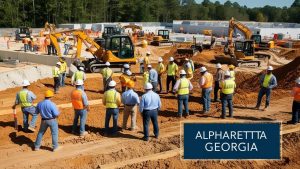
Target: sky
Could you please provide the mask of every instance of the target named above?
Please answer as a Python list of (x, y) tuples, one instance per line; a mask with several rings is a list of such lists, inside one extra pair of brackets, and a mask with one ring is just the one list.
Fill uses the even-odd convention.
[[(238, 2), (241, 6), (245, 5), (250, 8), (257, 7), (262, 7), (266, 5), (274, 6), (278, 7), (282, 7), (285, 6), (290, 7), (294, 0), (229, 0), (233, 3), (234, 2)], [(228, 0), (218, 0), (221, 4), (225, 4), (223, 3), (227, 1)], [(196, 2), (200, 3), (204, 0), (196, 0)], [(216, 0), (210, 0), (211, 2), (215, 2)]]

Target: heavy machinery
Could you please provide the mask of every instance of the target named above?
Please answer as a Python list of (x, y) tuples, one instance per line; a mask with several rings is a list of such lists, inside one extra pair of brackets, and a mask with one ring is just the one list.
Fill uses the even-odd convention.
[(23, 27), (19, 27), (15, 32), (15, 40), (18, 41), (22, 40), (24, 38), (30, 38), (31, 34), (29, 27), (21, 26)]
[[(111, 62), (111, 67), (117, 70), (121, 70), (121, 69), (125, 63), (132, 64), (136, 64), (136, 59), (134, 55), (134, 47), (131, 40), (129, 36), (125, 35), (113, 35), (109, 37), (102, 42), (98, 43), (92, 39), (82, 30), (70, 30), (66, 31), (58, 32), (50, 34), (50, 39), (57, 51), (57, 55), (60, 57), (62, 56), (60, 48), (57, 39), (63, 37), (63, 34), (67, 33), (75, 36), (77, 40), (76, 45), (77, 43), (76, 49), (77, 47), (76, 54), (76, 60), (81, 59), (83, 64), (85, 65), (85, 69), (91, 72), (99, 72), (101, 68), (105, 67), (105, 62)], [(86, 59), (82, 59), (81, 56), (82, 43), (84, 43), (87, 49), (94, 57)]]
[(153, 37), (153, 41), (150, 44), (154, 46), (169, 46), (173, 45), (173, 42), (170, 41), (169, 32), (169, 30), (165, 29), (160, 29), (162, 30), (158, 30), (158, 34), (157, 35)]
[(177, 47), (177, 50), (175, 54), (174, 55), (175, 62), (180, 65), (184, 64), (185, 58), (191, 58), (197, 54), (199, 51), (200, 53), (204, 50), (203, 49), (202, 43), (197, 42), (195, 37), (193, 37), (193, 42), (192, 44), (188, 44), (182, 45)]
[(116, 35), (120, 35), (124, 33), (124, 29), (119, 25), (113, 25), (111, 26), (105, 26), (104, 29), (102, 36), (102, 38), (106, 39), (110, 37), (111, 36)]
[(210, 30), (206, 29), (201, 32), (204, 34), (204, 38), (202, 43), (202, 47), (205, 49), (211, 49), (212, 44), (213, 46), (214, 41), (215, 41), (213, 36), (212, 35), (212, 30)]

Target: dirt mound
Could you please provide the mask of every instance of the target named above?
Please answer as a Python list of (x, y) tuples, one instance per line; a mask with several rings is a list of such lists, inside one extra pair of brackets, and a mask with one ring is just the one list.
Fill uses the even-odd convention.
[(293, 48), (295, 49), (287, 48), (281, 48), (277, 47), (279, 48), (273, 49), (273, 52), (280, 57), (290, 60), (291, 59), (293, 59), (299, 56), (300, 54), (300, 49)]

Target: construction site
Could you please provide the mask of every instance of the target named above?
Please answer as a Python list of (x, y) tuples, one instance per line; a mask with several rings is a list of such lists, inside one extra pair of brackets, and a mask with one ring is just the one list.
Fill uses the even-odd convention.
[[(26, 27), (1, 30), (0, 45), (0, 147), (0, 168), (102, 168), (178, 168), (182, 169), (197, 168), (299, 168), (300, 164), (300, 125), (287, 124), (292, 118), (292, 106), (294, 97), (290, 94), (295, 85), (295, 81), (300, 75), (300, 52), (299, 27), (295, 25), (289, 29), (289, 34), (284, 33), (285, 26), (281, 28), (283, 32), (276, 32), (275, 27), (273, 32), (263, 30), (264, 26), (240, 22), (233, 18), (229, 21), (222, 21), (216, 26), (216, 22), (199, 21), (198, 27), (190, 20), (190, 27), (183, 21), (175, 21), (169, 24), (147, 23), (115, 23), (79, 24), (67, 24), (57, 25), (46, 23), (44, 28), (31, 29)], [(160, 131), (159, 137), (155, 138), (152, 133), (153, 127), (150, 123), (150, 137), (148, 141), (143, 141), (143, 120), (142, 113), (137, 110), (136, 121), (136, 130), (122, 130), (124, 105), (121, 103), (118, 121), (118, 132), (114, 135), (105, 135), (105, 116), (106, 108), (103, 102), (104, 92), (103, 77), (100, 73), (108, 61), (114, 72), (112, 78), (116, 83), (116, 90), (121, 93), (122, 89), (120, 78), (124, 64), (129, 64), (134, 77), (134, 89), (140, 97), (144, 94), (144, 79), (143, 74), (140, 70), (141, 62), (148, 52), (149, 56), (149, 63), (156, 69), (160, 56), (166, 68), (171, 56), (178, 65), (180, 71), (187, 57), (194, 62), (193, 78), (189, 79), (194, 87), (189, 94), (189, 116), (178, 117), (177, 96), (166, 89), (167, 72), (161, 75), (162, 85), (162, 90), (159, 94), (161, 101), (161, 107), (158, 113), (158, 124)], [(218, 121), (231, 123), (240, 122), (281, 121), (281, 160), (182, 160), (181, 122)], [(36, 123), (35, 132), (28, 132), (23, 130), (23, 114), (20, 106), (16, 107), (17, 128), (15, 128), (14, 115), (12, 107), (15, 103), (16, 95), (22, 88), (22, 81), (27, 80), (31, 83), (27, 88), (36, 95), (35, 105), (44, 99), (44, 94), (47, 89), (53, 91), (54, 86), (53, 75), (53, 68), (63, 57), (67, 64), (67, 75), (65, 83), (51, 99), (57, 106), (60, 114), (57, 118), (58, 126), (58, 143), (63, 147), (58, 152), (52, 152), (51, 130), (46, 131), (39, 151), (34, 151), (34, 145), (42, 118), (39, 116)], [(208, 113), (203, 112), (201, 89), (199, 82), (201, 78), (200, 67), (205, 67), (215, 78), (217, 62), (221, 64), (224, 71), (228, 70), (229, 65), (234, 65), (236, 87), (233, 98), (233, 118), (220, 119), (222, 109), (221, 102), (212, 102)], [(76, 72), (79, 65), (83, 65), (86, 76), (84, 87), (89, 103), (85, 129), (89, 134), (81, 136), (72, 133), (74, 110), (72, 106), (71, 93), (75, 89), (71, 77)], [(274, 68), (272, 73), (277, 79), (277, 85), (272, 91), (269, 109), (255, 109), (260, 86), (259, 77), (266, 72), (269, 65)], [(46, 39), (50, 39), (51, 43), (45, 45)], [(262, 102), (263, 108), (265, 101), (265, 96)], [(179, 78), (179, 70), (175, 77)], [(31, 42), (25, 42), (26, 37)], [(215, 97), (212, 91), (210, 97)], [(50, 51), (49, 44), (54, 53)], [(263, 27), (258, 31), (259, 26)]]

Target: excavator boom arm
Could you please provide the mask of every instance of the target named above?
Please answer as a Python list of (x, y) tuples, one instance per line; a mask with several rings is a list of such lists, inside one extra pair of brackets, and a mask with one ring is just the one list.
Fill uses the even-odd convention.
[(252, 31), (245, 25), (237, 21), (233, 18), (231, 18), (229, 22), (228, 37), (228, 41), (229, 39), (230, 43), (232, 43), (232, 39), (234, 30), (235, 28), (239, 30), (245, 35), (245, 39), (250, 39), (252, 35)]

